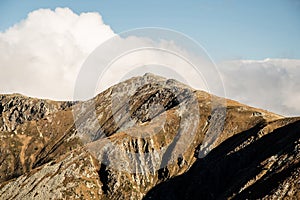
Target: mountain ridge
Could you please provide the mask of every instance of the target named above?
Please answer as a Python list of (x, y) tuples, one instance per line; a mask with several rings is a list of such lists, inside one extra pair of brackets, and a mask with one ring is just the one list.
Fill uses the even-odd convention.
[[(295, 164), (282, 166), (288, 168), (297, 166), (299, 159), (299, 152), (293, 149), (299, 143), (298, 124), (299, 118), (288, 118), (260, 109), (255, 108), (193, 89), (175, 80), (167, 79), (151, 74), (132, 78), (111, 87), (87, 101), (64, 101), (41, 100), (20, 95), (0, 95), (0, 141), (1, 145), (0, 152), (0, 195), (2, 199), (60, 199), (71, 198), (94, 199), (138, 199), (154, 197), (158, 200), (165, 192), (171, 197), (182, 190), (174, 191), (172, 187), (183, 187), (195, 195), (187, 196), (175, 195), (187, 199), (222, 197), (230, 198), (247, 197), (245, 191), (263, 179), (254, 173), (242, 176), (247, 184), (242, 185), (232, 182), (228, 189), (214, 191), (211, 186), (216, 183), (221, 182), (223, 174), (218, 172), (210, 183), (206, 185), (204, 174), (198, 175), (198, 169), (211, 174), (198, 165), (204, 160), (208, 160), (211, 167), (219, 163), (229, 165), (228, 161), (224, 161), (225, 151), (218, 149), (225, 149), (235, 155), (257, 142), (264, 141), (269, 134), (274, 137), (284, 129), (292, 134), (284, 144), (290, 145), (289, 154), (294, 156)], [(266, 159), (255, 163), (262, 166), (267, 166), (269, 158), (281, 152), (274, 151), (272, 155), (262, 148), (257, 154), (266, 155)], [(291, 197), (299, 195), (297, 191), (297, 179), (289, 181), (290, 185), (294, 185), (290, 190)], [(230, 164), (238, 172), (246, 169), (237, 167), (242, 159), (237, 156)], [(207, 186), (210, 196), (194, 188), (192, 182), (198, 187)], [(243, 188), (240, 193), (234, 194), (239, 186)], [(225, 168), (217, 168), (216, 171), (226, 172)], [(271, 191), (265, 197), (277, 195)], [(243, 135), (247, 134), (236, 142), (235, 138)], [(273, 170), (271, 165), (264, 170)], [(199, 179), (190, 179), (191, 174)], [(289, 124), (296, 124), (292, 130)], [(216, 156), (220, 159), (212, 159), (212, 155)]]

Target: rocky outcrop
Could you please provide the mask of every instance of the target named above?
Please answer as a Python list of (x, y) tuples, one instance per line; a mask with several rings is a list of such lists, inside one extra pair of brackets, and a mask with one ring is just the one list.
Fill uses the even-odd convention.
[(248, 198), (297, 197), (299, 185), (299, 153), (298, 149), (300, 120), (296, 118), (286, 118), (263, 110), (250, 107), (231, 100), (220, 98), (202, 91), (197, 91), (174, 80), (170, 80), (150, 74), (136, 77), (115, 85), (90, 100), (83, 102), (58, 102), (31, 98), (20, 95), (2, 95), (0, 106), (0, 199), (130, 199), (179, 199)]

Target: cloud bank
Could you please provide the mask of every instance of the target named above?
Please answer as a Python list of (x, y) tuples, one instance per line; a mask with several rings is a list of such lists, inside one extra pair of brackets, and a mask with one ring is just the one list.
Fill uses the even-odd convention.
[(227, 97), (237, 100), (250, 105), (263, 108), (280, 114), (292, 116), (293, 115), (300, 115), (300, 60), (284, 59), (267, 59), (263, 60), (241, 60), (229, 61), (219, 64), (223, 77), (224, 85)]
[(0, 93), (9, 93), (14, 92), (21, 93), (32, 96), (55, 99), (71, 99), (73, 92), (73, 87), (76, 77), (81, 65), (88, 55), (101, 43), (114, 35), (110, 27), (103, 23), (101, 16), (97, 13), (84, 13), (77, 15), (67, 8), (58, 8), (53, 11), (49, 9), (40, 9), (29, 13), (27, 18), (0, 34)]
[[(11, 93), (15, 92), (37, 97), (61, 100), (72, 100), (76, 78), (83, 63), (93, 50), (103, 42), (115, 35), (112, 29), (104, 23), (99, 13), (84, 13), (77, 15), (67, 8), (58, 8), (53, 11), (48, 9), (40, 9), (29, 13), (27, 18), (4, 32), (0, 33), (0, 93)], [(285, 115), (300, 115), (300, 65), (300, 60), (278, 59), (266, 59), (261, 61), (249, 60), (238, 60), (222, 62), (218, 64), (224, 83), (226, 97), (234, 99), (250, 105), (262, 108)], [(165, 65), (173, 65), (185, 80), (189, 80), (188, 84), (198, 88), (206, 89), (194, 75), (195, 73), (185, 68), (184, 63), (169, 56), (146, 51), (134, 53), (127, 57), (118, 61), (101, 83), (104, 88), (114, 83), (122, 77), (130, 76), (130, 63), (134, 62), (140, 66), (152, 60), (164, 60)], [(128, 45), (137, 44), (148, 45), (153, 42), (144, 38), (130, 38), (120, 40), (120, 44)], [(160, 47), (177, 48), (174, 44), (164, 41), (159, 44)], [(143, 73), (142, 69), (137, 69), (136, 73)], [(214, 77), (203, 77), (208, 80)], [(164, 68), (157, 70), (163, 72)], [(183, 56), (188, 52), (182, 52)], [(117, 66), (123, 66), (122, 70)], [(175, 74), (175, 78), (180, 77)]]

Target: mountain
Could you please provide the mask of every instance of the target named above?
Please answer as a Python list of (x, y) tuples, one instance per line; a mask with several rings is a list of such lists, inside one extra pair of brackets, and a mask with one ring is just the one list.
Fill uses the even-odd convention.
[(27, 97), (19, 94), (0, 95), (0, 199), (149, 199), (300, 199), (300, 194), (300, 152), (300, 118), (289, 118), (200, 91), (195, 90), (175, 80), (167, 79), (151, 74), (146, 74), (120, 83), (108, 89), (88, 101), (61, 102)]

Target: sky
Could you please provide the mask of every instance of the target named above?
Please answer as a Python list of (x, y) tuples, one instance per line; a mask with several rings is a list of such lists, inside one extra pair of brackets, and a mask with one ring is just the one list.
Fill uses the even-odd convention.
[[(201, 0), (193, 1), (131, 1), (55, 0), (25, 0), (21, 1), (11, 0), (1, 0), (0, 8), (0, 93), (20, 93), (30, 96), (60, 100), (71, 100), (74, 96), (74, 86), (83, 64), (96, 47), (117, 34), (132, 29), (146, 27), (158, 27), (170, 29), (183, 33), (198, 42), (206, 51), (218, 67), (225, 93), (218, 95), (233, 99), (249, 105), (266, 109), (283, 115), (292, 116), (300, 115), (300, 39), (300, 0), (257, 0), (249, 1), (225, 0), (205, 1)], [(117, 66), (107, 78), (107, 83), (118, 76), (122, 78), (124, 70), (130, 70), (130, 61), (141, 64), (157, 59), (178, 69), (183, 77), (188, 80), (196, 80), (191, 86), (198, 88), (197, 81), (192, 72), (180, 66), (184, 64), (168, 56), (156, 55), (148, 52), (147, 56), (138, 54), (130, 56), (118, 64), (129, 67), (122, 71)], [(125, 47), (135, 45), (152, 45), (152, 42), (144, 38), (123, 39), (120, 43)], [(163, 48), (167, 47), (186, 56), (187, 53), (171, 42), (155, 44)], [(206, 79), (214, 79), (210, 76)]]
[(1, 0), (0, 5), (0, 30), (4, 30), (26, 17), (29, 12), (41, 8), (45, 8), (68, 7), (78, 14), (82, 12), (99, 12), (103, 18), (105, 23), (110, 25), (116, 33), (139, 27), (162, 27), (176, 30), (188, 35), (203, 45), (215, 60), (232, 59), (253, 59), (276, 58), (289, 58), (300, 59), (300, 0), (254, 0), (250, 1), (238, 0), (196, 0), (186, 1), (158, 0), (147, 1), (143, 0), (118, 1), (114, 0), (105, 0), (101, 1), (87, 0), (22, 0)]

